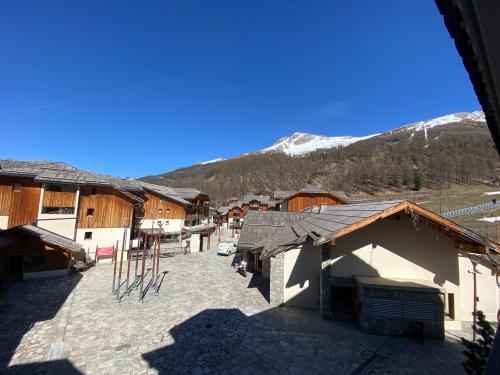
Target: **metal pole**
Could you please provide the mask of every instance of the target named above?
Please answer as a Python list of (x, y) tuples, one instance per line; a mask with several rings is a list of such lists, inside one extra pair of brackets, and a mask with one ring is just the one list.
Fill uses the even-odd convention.
[(141, 280), (140, 281), (139, 298), (138, 302), (143, 302), (143, 293), (144, 275), (145, 269), (146, 251), (147, 239), (148, 235), (146, 233), (143, 249), (142, 258), (142, 262), (141, 277), (140, 275)]
[(159, 271), (160, 253), (161, 249), (160, 245), (161, 241), (161, 234), (159, 234), (159, 238), (157, 254), (156, 265), (156, 275), (155, 286), (158, 281), (159, 277)]
[(128, 294), (129, 288), (130, 270), (131, 257), (132, 241), (130, 241), (129, 244), (129, 249), (127, 255), (127, 266), (126, 291)]
[(151, 282), (153, 283), (152, 285), (154, 286), (155, 279), (156, 263), (156, 255), (158, 243), (157, 245), (157, 240), (156, 237), (153, 243), (153, 247), (152, 266), (152, 277)]
[(140, 239), (141, 237), (140, 232), (140, 228), (138, 231), (137, 241), (137, 245), (135, 253), (136, 260), (135, 261), (135, 270), (134, 285), (134, 289), (138, 288), (137, 287), (138, 273), (138, 267), (139, 257), (138, 259), (140, 248)]
[(120, 296), (121, 278), (123, 262), (123, 256), (125, 249), (126, 228), (127, 227), (124, 227), (124, 232), (122, 242), (122, 246), (120, 258), (120, 264), (118, 277), (118, 281), (116, 297), (117, 302), (120, 302)]
[(476, 339), (477, 317), (477, 288), (476, 269), (476, 265), (474, 262), (473, 267), (473, 296), (474, 300), (473, 309), (473, 340), (475, 343)]
[(115, 291), (115, 287), (117, 264), (117, 257), (118, 247), (116, 244), (116, 248), (114, 245), (113, 248), (113, 260), (114, 264), (113, 279), (112, 290), (110, 294), (115, 294), (116, 290)]
[(499, 220), (498, 219), (496, 216), (496, 206), (497, 200), (495, 199), (492, 200), (493, 206), (493, 214), (495, 227), (496, 237), (496, 242), (498, 243), (500, 242), (499, 238), (498, 223)]

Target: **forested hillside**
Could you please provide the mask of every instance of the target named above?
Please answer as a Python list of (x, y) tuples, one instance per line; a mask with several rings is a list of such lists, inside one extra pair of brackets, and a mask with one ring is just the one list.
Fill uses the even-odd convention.
[(250, 191), (266, 193), (276, 190), (294, 190), (310, 185), (320, 186), (331, 190), (342, 190), (352, 193), (360, 192), (373, 193), (389, 190), (399, 191), (410, 190), (418, 190), (422, 188), (444, 189), (453, 184), (499, 184), (500, 162), (490, 134), (484, 122), (476, 121), (469, 121), (461, 124), (447, 124), (416, 132), (401, 128), (344, 147), (318, 150), (302, 156), (289, 156), (283, 153), (257, 153), (218, 162), (184, 168), (160, 175), (144, 177), (146, 181), (174, 187), (192, 186), (209, 193), (213, 200), (222, 200), (231, 196), (241, 196)]

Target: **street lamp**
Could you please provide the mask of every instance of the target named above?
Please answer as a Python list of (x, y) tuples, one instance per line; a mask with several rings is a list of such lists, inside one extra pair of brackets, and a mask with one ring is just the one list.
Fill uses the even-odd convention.
[(477, 304), (478, 300), (477, 293), (477, 274), (481, 274), (480, 273), (477, 269), (477, 265), (481, 262), (480, 261), (478, 256), (473, 254), (469, 254), (469, 258), (472, 264), (473, 268), (473, 270), (468, 272), (473, 274), (473, 340), (475, 343), (476, 339), (477, 317)]

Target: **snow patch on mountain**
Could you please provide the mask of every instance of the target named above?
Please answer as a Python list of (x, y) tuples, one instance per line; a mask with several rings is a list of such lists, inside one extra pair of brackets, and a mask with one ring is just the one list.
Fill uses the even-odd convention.
[(198, 164), (201, 165), (203, 165), (209, 164), (225, 160), (224, 158), (217, 158), (212, 160), (196, 163)]
[(295, 132), (290, 136), (281, 138), (271, 146), (259, 151), (262, 152), (283, 152), (291, 156), (302, 155), (314, 151), (318, 149), (329, 148), (344, 147), (353, 143), (376, 136), (377, 134), (362, 137), (344, 136), (329, 137), (325, 136), (299, 132)]

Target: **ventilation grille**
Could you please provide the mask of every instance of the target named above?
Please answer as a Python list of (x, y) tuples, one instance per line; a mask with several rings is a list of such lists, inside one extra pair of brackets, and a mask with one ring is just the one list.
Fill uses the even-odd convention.
[(436, 320), (437, 313), (435, 304), (431, 302), (426, 302), (392, 299), (376, 298), (372, 298), (371, 303), (372, 313), (375, 318), (393, 318), (413, 320)]

